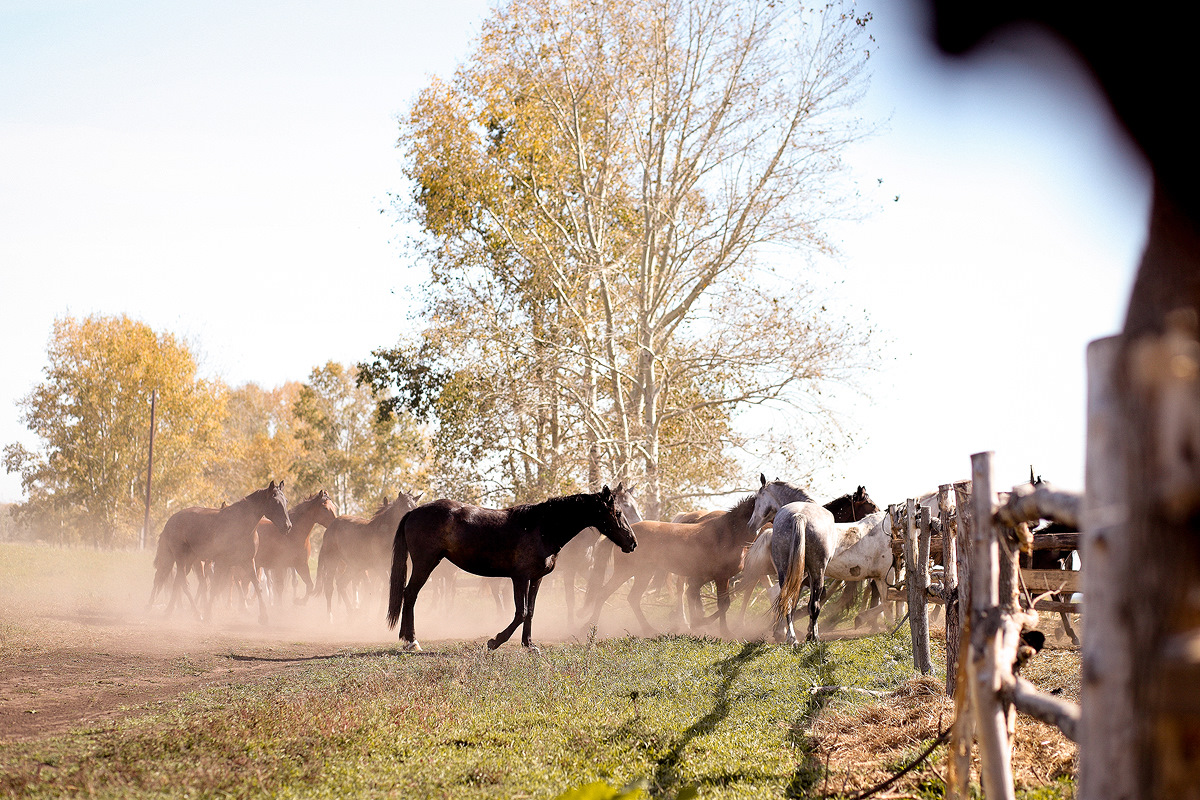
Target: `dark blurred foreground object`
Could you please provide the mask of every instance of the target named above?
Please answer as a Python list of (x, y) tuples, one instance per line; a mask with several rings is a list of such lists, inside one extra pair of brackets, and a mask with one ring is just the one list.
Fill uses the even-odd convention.
[[(1089, 435), (1084, 530), (1083, 686), (1078, 793), (1079, 798), (1200, 798), (1200, 344), (1197, 340), (1200, 299), (1200, 163), (1194, 114), (1198, 7), (1180, 3), (1116, 6), (1061, 2), (960, 2), (933, 0), (935, 42), (944, 52), (963, 55), (985, 42), (1032, 25), (1051, 32), (1084, 62), (1106, 94), (1114, 112), (1149, 161), (1155, 180), (1148, 240), (1131, 294), (1122, 335), (1089, 346)], [(1087, 302), (1087, 288), (1081, 285), (1078, 302)]]

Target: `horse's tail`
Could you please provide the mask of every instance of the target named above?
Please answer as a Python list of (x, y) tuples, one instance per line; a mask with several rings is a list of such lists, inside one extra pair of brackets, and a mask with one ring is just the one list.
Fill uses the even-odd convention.
[[(783, 619), (798, 603), (805, 575), (805, 532), (806, 522), (792, 517), (785, 526), (793, 536), (786, 568), (774, 609), (778, 619)], [(772, 534), (777, 537), (780, 532), (777, 528)]]
[(387, 622), (389, 629), (394, 628), (401, 614), (404, 590), (407, 580), (407, 568), (408, 552), (405, 528), (405, 523), (409, 515), (407, 513), (399, 522), (393, 543), (393, 555), (390, 576), (390, 584), (389, 603), (387, 615)]
[(314, 592), (320, 592), (327, 588), (332, 591), (334, 566), (332, 562), (337, 550), (336, 535), (331, 535), (331, 530), (326, 528), (318, 554), (317, 573), (314, 582)]
[(158, 538), (153, 563), (155, 572), (150, 599), (147, 605), (152, 605), (156, 597), (165, 585), (175, 561), (174, 549), (166, 536), (167, 526)]

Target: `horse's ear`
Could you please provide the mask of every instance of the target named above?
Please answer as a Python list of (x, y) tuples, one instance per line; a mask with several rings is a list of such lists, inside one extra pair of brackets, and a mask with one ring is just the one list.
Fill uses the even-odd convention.
[(273, 490), (277, 487), (276, 486), (275, 482), (272, 480), (269, 485), (269, 489)]
[(761, 473), (760, 474), (760, 479), (761, 485), (765, 487), (767, 483), (767, 481), (765, 477), (765, 474)]
[(614, 493), (619, 493), (623, 491), (624, 491), (624, 486), (623, 481), (619, 482), (617, 487), (614, 491)]
[(604, 484), (600, 493), (601, 498), (607, 501), (610, 501), (612, 497), (612, 493), (610, 489), (607, 484)]

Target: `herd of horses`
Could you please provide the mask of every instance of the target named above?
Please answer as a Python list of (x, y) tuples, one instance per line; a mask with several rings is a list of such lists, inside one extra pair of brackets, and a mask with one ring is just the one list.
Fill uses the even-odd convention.
[[(531, 626), (540, 585), (553, 571), (563, 579), (568, 626), (596, 627), (611, 595), (632, 580), (626, 599), (645, 635), (657, 633), (641, 608), (644, 595), (653, 586), (676, 582), (679, 616), (693, 629), (716, 623), (723, 636), (731, 636), (728, 615), (734, 590), (743, 591), (742, 618), (756, 588), (766, 582), (774, 611), (776, 638), (796, 643), (793, 621), (804, 586), (809, 587), (807, 640), (818, 639), (818, 618), (830, 590), (826, 581), (844, 581), (848, 598), (863, 583), (872, 590), (866, 609), (854, 623), (886, 612), (886, 587), (898, 577), (889, 520), (863, 488), (821, 505), (800, 486), (760, 475), (761, 488), (725, 509), (680, 514), (670, 521), (644, 520), (626, 485), (497, 510), (446, 499), (421, 504), (421, 496), (401, 492), (369, 518), (339, 514), (329, 495), (322, 490), (289, 509), (281, 484), (273, 483), (219, 509), (196, 507), (176, 512), (164, 526), (158, 542), (150, 604), (169, 586), (168, 615), (185, 597), (199, 617), (211, 620), (216, 597), (257, 597), (260, 622), (267, 623), (268, 597), (278, 600), (291, 580), (294, 603), (324, 593), (328, 617), (333, 620), (335, 597), (348, 609), (359, 608), (363, 597), (385, 599), (388, 627), (398, 624), (401, 647), (419, 651), (414, 615), (416, 599), (427, 582), (445, 593), (460, 572), (511, 581), (514, 612), (510, 623), (487, 642), (490, 649), (502, 645), (521, 627), (521, 644), (532, 649)], [(313, 528), (324, 527), (315, 580), (310, 571)], [(710, 584), (716, 588), (715, 610), (706, 614), (701, 591)], [(577, 607), (579, 581), (586, 583), (583, 604)], [(195, 596), (189, 587), (189, 575), (198, 581)], [(304, 582), (305, 595), (297, 595), (296, 581)]]

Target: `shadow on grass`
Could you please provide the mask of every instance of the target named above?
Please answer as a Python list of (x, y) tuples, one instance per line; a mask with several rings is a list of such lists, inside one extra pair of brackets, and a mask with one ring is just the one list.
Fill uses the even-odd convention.
[[(683, 732), (670, 746), (666, 753), (658, 759), (651, 780), (652, 793), (656, 796), (673, 795), (683, 788), (679, 784), (679, 767), (685, 747), (695, 738), (712, 732), (730, 713), (730, 688), (745, 666), (768, 650), (769, 646), (762, 642), (746, 642), (738, 653), (713, 663), (713, 667), (721, 679), (715, 693), (713, 708)], [(713, 777), (712, 782), (718, 784), (730, 784), (746, 776), (726, 775)]]
[(297, 663), (327, 661), (341, 659), (353, 659), (391, 657), (434, 659), (444, 659), (457, 657), (455, 653), (430, 651), (406, 652), (395, 649), (376, 650), (351, 652), (347, 651), (339, 651), (334, 653), (302, 656), (286, 656), (282, 657), (238, 654), (232, 653), (227, 657), (234, 661), (245, 662)]
[[(807, 734), (812, 722), (828, 704), (835, 692), (817, 690), (811, 691), (805, 700), (799, 716), (789, 727), (787, 740), (795, 746), (801, 755), (788, 786), (784, 789), (784, 798), (808, 798), (824, 776), (825, 768), (816, 755), (818, 742)], [(800, 663), (806, 667), (816, 669), (818, 688), (835, 684), (835, 662), (829, 658), (829, 647), (824, 641), (806, 646)]]

